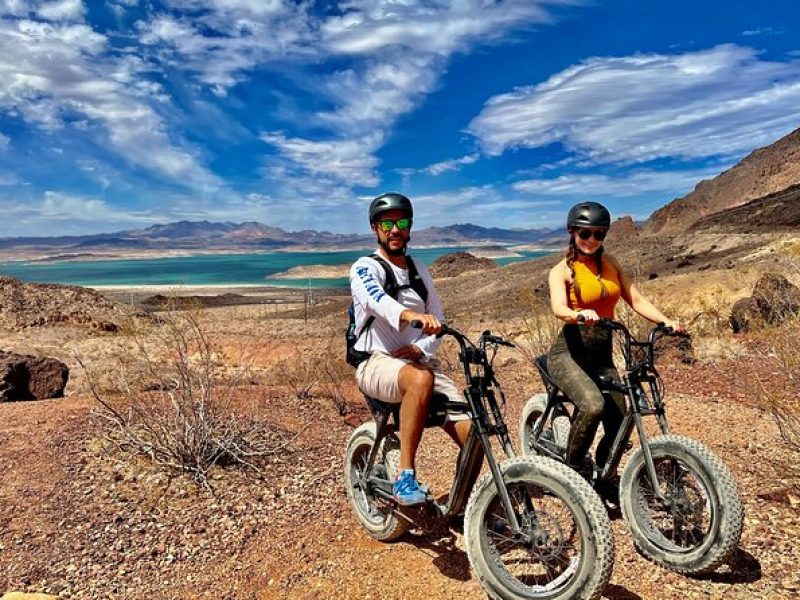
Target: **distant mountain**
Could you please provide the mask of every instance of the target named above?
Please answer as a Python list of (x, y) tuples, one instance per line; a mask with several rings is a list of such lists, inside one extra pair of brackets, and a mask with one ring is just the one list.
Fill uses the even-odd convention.
[[(231, 222), (181, 221), (155, 225), (146, 228), (93, 235), (49, 237), (0, 238), (0, 252), (10, 258), (17, 257), (57, 256), (67, 258), (89, 258), (102, 255), (113, 256), (128, 252), (189, 251), (221, 251), (278, 249), (285, 250), (298, 249), (372, 247), (375, 238), (370, 234), (337, 234), (324, 231), (307, 230), (292, 232), (255, 222), (235, 223)], [(554, 235), (554, 231), (546, 229), (522, 230), (510, 230), (495, 228), (485, 228), (471, 224), (459, 224), (446, 227), (436, 227), (415, 231), (412, 235), (414, 245), (434, 245), (517, 244), (522, 243), (548, 245), (561, 242), (562, 235)]]
[(701, 181), (691, 193), (684, 197), (675, 200), (653, 213), (643, 227), (645, 233), (676, 233), (684, 231), (706, 216), (743, 205), (755, 199), (762, 198), (785, 189), (800, 182), (800, 128), (768, 146), (754, 151), (735, 166), (712, 179)]

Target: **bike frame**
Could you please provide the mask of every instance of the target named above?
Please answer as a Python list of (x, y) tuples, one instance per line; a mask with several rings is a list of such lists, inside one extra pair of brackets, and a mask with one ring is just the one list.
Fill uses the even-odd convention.
[[(603, 394), (617, 392), (625, 394), (627, 410), (610, 451), (609, 456), (601, 472), (596, 475), (598, 480), (608, 479), (617, 469), (635, 427), (637, 432), (644, 457), (646, 469), (655, 494), (660, 500), (664, 500), (659, 488), (654, 463), (648, 442), (648, 438), (642, 417), (655, 415), (661, 431), (664, 435), (670, 432), (665, 412), (665, 406), (658, 382), (660, 378), (654, 364), (654, 344), (661, 335), (674, 335), (661, 323), (650, 331), (647, 341), (636, 341), (624, 324), (603, 318), (598, 325), (623, 334), (623, 354), (625, 361), (625, 372), (620, 383), (607, 378), (599, 378), (599, 388)], [(533, 432), (533, 444), (536, 451), (562, 462), (566, 459), (558, 450), (540, 439), (544, 426), (555, 409), (568, 400), (561, 392), (546, 370), (537, 364), (548, 394), (546, 407)], [(636, 348), (643, 350), (644, 358), (638, 362), (634, 361), (633, 353)], [(649, 389), (649, 396), (645, 389), (645, 383)]]
[[(487, 354), (487, 345), (512, 345), (486, 331), (482, 333), (478, 347), (456, 330), (443, 325), (442, 335), (449, 335), (456, 339), (460, 349), (458, 357), (462, 364), (466, 383), (464, 394), (467, 404), (451, 402), (437, 398), (432, 398), (428, 421), (425, 426), (430, 427), (442, 424), (435, 418), (447, 410), (467, 413), (470, 417), (472, 424), (468, 437), (458, 456), (455, 475), (446, 504), (433, 501), (432, 507), (437, 517), (445, 518), (457, 515), (464, 509), (472, 489), (480, 474), (484, 456), (487, 461), (494, 481), (508, 517), (510, 527), (515, 535), (524, 536), (491, 444), (491, 436), (497, 436), (507, 457), (515, 456), (509, 433), (493, 388), (497, 388), (504, 403), (504, 397)], [(370, 473), (382, 441), (387, 436), (396, 432), (399, 427), (399, 405), (391, 405), (366, 397), (377, 424), (376, 436), (365, 472)], [(389, 502), (393, 502), (391, 481), (370, 475), (365, 483), (378, 496)], [(431, 416), (430, 410), (437, 411)]]

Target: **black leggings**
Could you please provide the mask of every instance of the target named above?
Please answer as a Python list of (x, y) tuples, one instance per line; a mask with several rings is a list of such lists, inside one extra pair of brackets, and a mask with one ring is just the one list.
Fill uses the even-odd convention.
[(604, 428), (604, 435), (597, 448), (595, 459), (597, 465), (601, 467), (605, 464), (622, 421), (625, 408), (625, 397), (617, 391), (611, 394), (613, 401), (607, 401), (598, 388), (597, 382), (600, 375), (619, 381), (620, 377), (613, 363), (611, 331), (597, 327), (570, 325), (564, 326), (549, 351), (547, 362), (549, 373), (560, 389), (574, 404), (576, 409), (567, 446), (566, 461), (572, 466), (579, 466), (590, 448), (601, 420)]

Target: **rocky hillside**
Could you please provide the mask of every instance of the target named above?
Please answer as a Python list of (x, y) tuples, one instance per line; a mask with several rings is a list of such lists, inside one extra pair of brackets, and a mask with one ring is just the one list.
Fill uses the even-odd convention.
[(130, 312), (128, 307), (112, 300), (92, 289), (65, 285), (23, 283), (14, 278), (0, 276), (0, 328), (8, 330), (16, 330), (33, 327), (63, 324), (84, 325), (101, 330), (116, 331), (121, 323)]
[(692, 225), (691, 230), (705, 233), (726, 232), (755, 233), (762, 231), (775, 231), (783, 229), (796, 232), (800, 224), (800, 183), (783, 190), (749, 202), (741, 206), (719, 212), (704, 218)]
[(800, 183), (800, 128), (771, 145), (754, 151), (736, 165), (713, 179), (701, 181), (691, 193), (668, 204), (651, 215), (644, 227), (644, 231), (650, 233), (677, 233), (683, 231), (704, 217), (728, 209), (738, 207), (752, 200), (764, 197)]
[(491, 259), (485, 258), (479, 258), (466, 252), (457, 252), (444, 255), (435, 260), (430, 267), (430, 273), (435, 278), (453, 277), (466, 272), (472, 272), (483, 271), (497, 268), (497, 265)]

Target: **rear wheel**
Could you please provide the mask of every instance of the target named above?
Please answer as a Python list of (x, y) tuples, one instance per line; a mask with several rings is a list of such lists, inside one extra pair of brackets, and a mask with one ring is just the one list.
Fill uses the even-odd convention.
[[(538, 421), (542, 416), (547, 404), (547, 393), (533, 395), (525, 404), (520, 421), (520, 444), (524, 455), (532, 455), (537, 453), (534, 447), (534, 429)], [(552, 448), (563, 456), (567, 446), (571, 424), (568, 414), (560, 403), (554, 409), (549, 420), (545, 425), (541, 434), (541, 439), (546, 442), (550, 442), (556, 446)]]
[(626, 465), (621, 478), (620, 495), (622, 513), (637, 546), (648, 558), (674, 571), (689, 574), (708, 572), (723, 564), (736, 548), (742, 532), (743, 514), (741, 500), (732, 475), (726, 466), (707, 448), (695, 440), (676, 435), (665, 435), (650, 439), (648, 443), (653, 457), (661, 500), (657, 495), (648, 475), (642, 450), (637, 450)]
[[(410, 522), (397, 513), (390, 503), (378, 497), (372, 492), (367, 484), (368, 475), (366, 469), (369, 457), (376, 435), (376, 427), (373, 421), (361, 425), (351, 435), (346, 451), (344, 481), (349, 500), (358, 520), (371, 536), (380, 541), (392, 541), (401, 537), (410, 528)], [(394, 481), (399, 457), (399, 443), (395, 436), (389, 436), (384, 439), (370, 474), (389, 481)]]
[(491, 474), (484, 476), (473, 490), (466, 510), (464, 530), (469, 561), (486, 592), (494, 599), (538, 599), (543, 600), (594, 599), (600, 596), (610, 577), (614, 559), (614, 542), (608, 515), (599, 498), (586, 481), (569, 468), (551, 459), (540, 457), (519, 457), (501, 463), (500, 467), (516, 518), (522, 529), (521, 535), (516, 536), (511, 529), (508, 516)]

